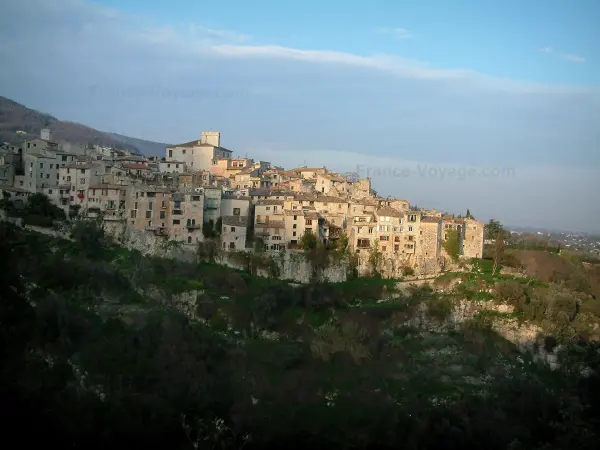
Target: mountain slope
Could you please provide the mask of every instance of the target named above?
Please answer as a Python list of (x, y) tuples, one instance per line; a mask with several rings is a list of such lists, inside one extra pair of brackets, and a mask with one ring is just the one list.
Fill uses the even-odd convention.
[[(84, 144), (88, 143), (126, 149), (132, 151), (152, 155), (163, 154), (166, 144), (153, 142), (100, 131), (78, 123), (67, 121), (62, 121), (51, 115), (31, 109), (10, 99), (0, 96), (0, 142), (9, 142), (13, 144), (20, 144), (24, 140), (39, 136), (41, 129), (48, 128), (52, 131), (53, 139), (57, 141), (63, 140), (75, 143)], [(19, 130), (25, 131), (27, 135), (19, 135), (15, 133)]]

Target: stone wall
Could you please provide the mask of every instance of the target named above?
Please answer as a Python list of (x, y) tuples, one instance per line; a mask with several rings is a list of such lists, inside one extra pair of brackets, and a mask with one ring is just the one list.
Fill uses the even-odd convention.
[[(313, 275), (313, 270), (311, 262), (307, 260), (303, 253), (299, 252), (285, 251), (281, 252), (266, 252), (273, 260), (276, 265), (279, 279), (293, 281), (299, 283), (307, 283), (311, 282)], [(342, 282), (347, 280), (347, 268), (348, 264), (345, 260), (338, 263), (333, 263), (328, 267), (323, 270), (319, 270), (316, 275), (319, 281), (330, 282)], [(247, 264), (238, 256), (228, 252), (221, 253), (218, 263), (229, 267), (241, 270), (247, 270)], [(256, 272), (256, 276), (268, 277), (272, 276), (271, 270), (265, 268), (258, 268)]]

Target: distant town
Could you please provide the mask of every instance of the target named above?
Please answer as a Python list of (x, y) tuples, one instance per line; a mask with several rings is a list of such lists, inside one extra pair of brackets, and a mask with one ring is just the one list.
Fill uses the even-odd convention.
[(374, 251), (382, 254), (382, 265), (390, 275), (407, 267), (422, 272), (440, 271), (448, 258), (443, 245), (450, 229), (455, 230), (459, 236), (458, 251), (461, 257), (478, 258), (483, 257), (484, 223), (469, 216), (459, 217), (412, 206), (409, 200), (378, 196), (372, 189), (370, 179), (340, 174), (323, 167), (302, 167), (286, 169), (270, 162), (237, 157), (221, 144), (221, 134), (217, 131), (203, 131), (198, 139), (165, 148), (165, 157), (146, 157), (118, 148), (53, 141), (51, 129), (42, 129), (40, 135), (26, 138), (20, 146), (3, 143), (0, 152), (0, 188), (4, 198), (18, 208), (24, 207), (30, 194), (44, 194), (70, 217), (101, 217), (107, 230), (116, 235), (126, 229), (165, 237), (186, 246), (196, 246), (205, 239), (207, 228), (219, 232), (221, 249), (226, 252), (245, 250), (254, 238), (259, 238), (266, 251), (273, 252), (301, 250), (303, 237), (310, 233), (320, 245), (333, 246), (343, 238), (352, 253), (364, 259)]

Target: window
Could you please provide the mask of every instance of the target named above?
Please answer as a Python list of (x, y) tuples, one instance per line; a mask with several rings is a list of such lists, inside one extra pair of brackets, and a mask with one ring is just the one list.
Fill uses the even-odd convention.
[(165, 211), (160, 211), (159, 215), (160, 219), (164, 219), (165, 217)]
[(131, 219), (132, 218), (136, 218), (137, 212), (136, 210), (132, 210), (130, 214)]
[(233, 215), (235, 216), (239, 216), (241, 212), (240, 209), (241, 208), (233, 208)]
[(43, 169), (44, 165), (43, 163), (40, 163), (40, 169)]
[(52, 189), (49, 189), (48, 192), (49, 195), (52, 195), (53, 192)]
[(297, 228), (297, 224), (293, 224), (293, 229), (296, 229)]
[[(194, 195), (196, 196), (192, 196), (192, 201), (200, 201), (200, 196)], [(210, 201), (209, 204), (211, 206), (216, 206), (214, 201)]]
[(170, 149), (168, 153), (170, 158), (171, 157), (173, 156), (173, 151), (171, 150)]
[(186, 150), (184, 148), (182, 151), (182, 155), (185, 155), (186, 154)]
[(411, 226), (409, 226), (408, 229), (409, 232), (412, 232), (413, 231), (413, 227)]
[(394, 245), (394, 251), (397, 251), (395, 252), (399, 251), (399, 245)]
[(148, 205), (148, 210), (151, 211), (153, 210), (153, 203), (149, 202)]
[(231, 232), (235, 232), (235, 227), (231, 227)]
[(190, 236), (189, 235), (187, 240), (189, 245), (190, 244), (192, 243), (192, 237)]
[(173, 221), (173, 225), (178, 225), (180, 224), (180, 220), (178, 219), (174, 219)]
[(297, 220), (297, 216), (295, 215), (294, 214), (293, 220)]
[(306, 219), (305, 221), (305, 225), (309, 226), (312, 225), (312, 220), (310, 219)]
[(146, 211), (146, 218), (149, 219), (151, 218), (152, 212), (150, 211)]
[(134, 202), (134, 209), (137, 209), (138, 207), (138, 202)]

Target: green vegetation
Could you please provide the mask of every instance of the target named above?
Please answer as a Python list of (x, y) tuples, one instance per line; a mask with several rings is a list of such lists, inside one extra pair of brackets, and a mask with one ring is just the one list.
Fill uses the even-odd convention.
[(446, 239), (443, 244), (444, 248), (453, 261), (457, 262), (459, 257), (460, 251), (460, 245), (459, 238), (457, 230), (453, 229), (449, 229), (445, 231), (446, 235)]
[(40, 193), (29, 195), (26, 206), (20, 209), (15, 207), (11, 201), (5, 198), (0, 199), (0, 209), (4, 209), (9, 217), (22, 217), (24, 225), (31, 225), (45, 227), (52, 227), (54, 223), (65, 219), (65, 212), (60, 208), (53, 204), (47, 196)]
[[(0, 222), (0, 323), (2, 327), (0, 381), (5, 439), (17, 438), (19, 443), (68, 448), (243, 448), (401, 448), (411, 450), (448, 448), (525, 449), (594, 449), (599, 439), (598, 380), (599, 356), (592, 329), (585, 335), (582, 319), (591, 324), (600, 314), (592, 298), (563, 286), (537, 284), (530, 278), (493, 273), (491, 260), (473, 262), (468, 273), (446, 274), (439, 283), (462, 283), (441, 294), (426, 286), (403, 289), (393, 280), (376, 278), (354, 279), (341, 284), (319, 283), (297, 286), (274, 279), (260, 278), (204, 261), (196, 264), (151, 257), (115, 246), (96, 223), (83, 221), (75, 224), (71, 241), (56, 239)], [(563, 368), (553, 372), (535, 362), (492, 331), (493, 321), (519, 319), (577, 329), (579, 336), (548, 335), (543, 342), (545, 348), (565, 347)], [(445, 330), (441, 327), (464, 292), (474, 296), (491, 289), (496, 302), (520, 306), (513, 312), (482, 311), (472, 319)], [(591, 377), (580, 376), (581, 364), (592, 370)], [(25, 424), (35, 432), (22, 433)]]

